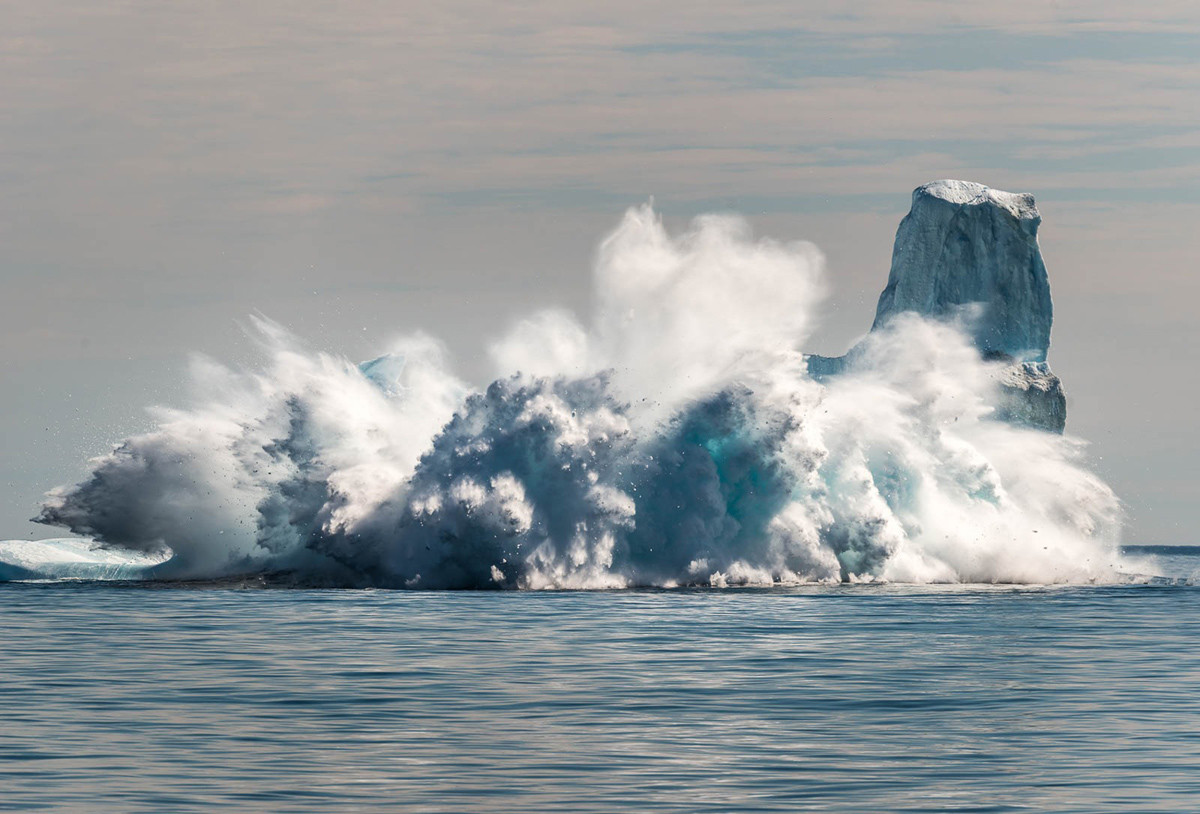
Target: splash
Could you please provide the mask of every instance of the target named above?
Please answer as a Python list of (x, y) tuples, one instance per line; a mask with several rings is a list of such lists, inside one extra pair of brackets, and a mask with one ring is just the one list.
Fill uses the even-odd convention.
[(157, 430), (125, 440), (95, 462), (86, 482), (50, 493), (39, 519), (91, 537), (103, 546), (169, 558), (154, 567), (155, 577), (194, 578), (270, 572), (312, 583), (430, 588), (598, 588), (881, 580), (916, 582), (1063, 582), (1109, 580), (1119, 573), (1120, 504), (1108, 487), (1084, 467), (1081, 441), (995, 419), (1004, 364), (983, 359), (962, 324), (902, 315), (865, 338), (842, 374), (819, 382), (811, 378), (802, 351), (824, 293), (822, 256), (813, 245), (754, 239), (744, 221), (729, 217), (700, 217), (685, 234), (670, 236), (649, 206), (631, 210), (596, 255), (594, 314), (585, 322), (562, 310), (532, 315), (489, 346), (496, 381), (477, 392), (455, 376), (440, 343), (417, 335), (364, 365), (309, 350), (274, 322), (256, 318), (254, 333), (267, 361), (257, 370), (234, 370), (204, 359), (195, 363), (193, 407), (157, 411)]

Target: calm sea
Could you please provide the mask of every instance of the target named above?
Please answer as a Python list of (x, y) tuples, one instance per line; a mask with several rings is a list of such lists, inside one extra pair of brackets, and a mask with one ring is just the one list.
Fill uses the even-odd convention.
[[(56, 583), (1, 584), (0, 809), (17, 811), (130, 812), (246, 811), (583, 812), (1200, 811), (1200, 587), (1162, 581), (1137, 586), (1039, 589), (858, 586), (807, 589), (574, 593), (418, 593)], [(1180, 577), (1198, 573), (1196, 551), (1169, 560)]]

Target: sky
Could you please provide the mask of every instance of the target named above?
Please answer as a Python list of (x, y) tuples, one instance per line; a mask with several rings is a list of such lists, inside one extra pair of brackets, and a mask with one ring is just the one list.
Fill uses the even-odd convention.
[(590, 264), (597, 244), (628, 208), (652, 198), (670, 226), (709, 211), (740, 212), (762, 236), (815, 241), (826, 254), (832, 295), (810, 352), (840, 353), (868, 328), (889, 267), (892, 239), (915, 186), (939, 178), (959, 178), (1035, 195), (1044, 219), (1040, 234), (1056, 307), (1050, 361), (1068, 389), (1068, 431), (1090, 441), (1090, 459), (1126, 503), (1128, 544), (1196, 544), (1192, 508), (1200, 502), (1200, 434), (1192, 409), (1200, 400), (1200, 274), (1200, 4), (1188, 2), (867, 2), (603, 3), (366, 2), (9, 0), (0, 17), (0, 537), (47, 537), (59, 532), (29, 523), (45, 490), (82, 477), (88, 459), (150, 423), (145, 406), (185, 403), (188, 360), (197, 352), (237, 364), (253, 356), (241, 328), (253, 312), (278, 319), (318, 349), (369, 359), (397, 335), (421, 328), (446, 340), (464, 374), (480, 382), (487, 368), (483, 345), (520, 315), (550, 304), (588, 310)]

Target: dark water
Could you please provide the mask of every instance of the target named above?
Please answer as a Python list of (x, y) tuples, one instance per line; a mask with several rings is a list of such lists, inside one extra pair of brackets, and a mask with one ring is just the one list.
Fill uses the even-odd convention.
[[(1044, 589), (848, 587), (777, 590), (581, 593), (431, 593), (154, 588), (81, 583), (0, 585), (3, 727), (0, 736), (0, 809), (25, 811), (412, 811), (416, 812), (787, 811), (1200, 811), (1200, 588), (1178, 585)], [(1196, 557), (1179, 557), (1175, 568), (1200, 567)]]

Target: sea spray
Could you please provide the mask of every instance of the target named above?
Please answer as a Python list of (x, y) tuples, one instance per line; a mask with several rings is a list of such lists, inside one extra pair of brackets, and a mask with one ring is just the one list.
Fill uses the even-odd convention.
[(1120, 504), (1107, 486), (1083, 466), (1081, 441), (995, 419), (1005, 362), (984, 360), (966, 323), (901, 315), (865, 338), (839, 376), (814, 381), (802, 352), (824, 294), (823, 258), (812, 244), (754, 240), (745, 222), (731, 217), (701, 217), (682, 235), (670, 236), (649, 206), (632, 209), (596, 254), (594, 314), (585, 322), (562, 310), (535, 314), (489, 345), (497, 379), (477, 392), (457, 378), (437, 341), (417, 335), (362, 366), (308, 349), (274, 322), (256, 318), (253, 331), (268, 360), (260, 369), (236, 371), (206, 360), (195, 364), (193, 407), (157, 411), (158, 429), (125, 440), (95, 462), (87, 481), (51, 493), (39, 519), (91, 537), (106, 547), (171, 554), (153, 573), (178, 579), (280, 571), (314, 583), (432, 588), (605, 588), (648, 585), (792, 583), (843, 580), (1054, 582), (1114, 579), (1119, 570)]

